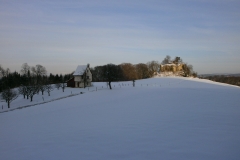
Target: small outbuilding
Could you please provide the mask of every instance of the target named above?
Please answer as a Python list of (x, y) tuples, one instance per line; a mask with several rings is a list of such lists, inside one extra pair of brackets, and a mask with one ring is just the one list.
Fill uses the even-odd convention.
[(73, 77), (67, 81), (67, 87), (75, 87), (74, 77)]

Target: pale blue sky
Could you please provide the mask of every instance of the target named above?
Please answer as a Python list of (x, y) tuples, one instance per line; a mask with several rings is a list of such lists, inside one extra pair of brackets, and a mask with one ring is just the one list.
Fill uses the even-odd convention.
[(9, 68), (13, 71), (19, 71), (22, 64), (26, 62), (31, 66), (41, 64), (47, 68), (48, 73), (69, 73), (76, 69), (77, 65), (90, 63), (91, 66), (103, 65), (109, 63), (118, 64), (128, 62), (133, 64), (144, 63), (153, 60), (161, 62), (167, 54), (172, 57), (179, 56), (186, 62), (190, 63), (199, 74), (212, 73), (240, 73), (240, 0), (126, 0), (67, 0), (0, 0), (0, 64), (5, 68)]

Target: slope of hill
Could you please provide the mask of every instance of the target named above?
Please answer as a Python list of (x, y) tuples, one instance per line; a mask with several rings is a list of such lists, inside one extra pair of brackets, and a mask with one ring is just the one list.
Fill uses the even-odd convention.
[[(136, 82), (136, 87), (130, 86), (130, 82), (113, 83), (113, 90), (105, 89), (105, 83), (95, 83), (93, 88), (85, 89), (85, 93), (39, 105), (9, 112), (0, 113), (0, 159), (82, 159), (139, 159), (203, 159), (207, 160), (236, 159), (240, 158), (240, 139), (239, 135), (240, 131), (240, 101), (239, 97), (240, 93), (240, 88), (225, 84), (221, 84), (205, 80), (181, 78), (151, 78), (153, 79), (140, 80)], [(84, 89), (74, 89), (77, 93)], [(55, 98), (59, 97), (56, 93)], [(72, 89), (68, 89), (67, 93)]]

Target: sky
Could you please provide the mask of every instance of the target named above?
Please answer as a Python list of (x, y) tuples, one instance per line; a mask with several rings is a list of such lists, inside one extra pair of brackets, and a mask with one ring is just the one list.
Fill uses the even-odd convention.
[(65, 74), (70, 73), (76, 69), (78, 65), (84, 65), (89, 63), (91, 67), (111, 63), (115, 64), (128, 63), (136, 64), (139, 63), (146, 63), (153, 60), (161, 62), (168, 54), (173, 58), (177, 56), (181, 57), (184, 62), (193, 65), (193, 69), (200, 74), (223, 73), (240, 73), (240, 0), (130, 0), (67, 0), (0, 0), (0, 65), (4, 68), (8, 68), (12, 71), (20, 71), (22, 64), (27, 62), (31, 67), (40, 64), (46, 68), (48, 73), (59, 74)]

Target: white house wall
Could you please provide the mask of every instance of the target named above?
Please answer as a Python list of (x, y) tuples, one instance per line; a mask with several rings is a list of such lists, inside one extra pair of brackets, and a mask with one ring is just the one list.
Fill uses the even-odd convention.
[(74, 81), (76, 82), (80, 82), (81, 80), (81, 76), (74, 76)]
[(75, 87), (78, 88), (83, 88), (84, 87), (84, 83), (82, 82), (75, 82)]

